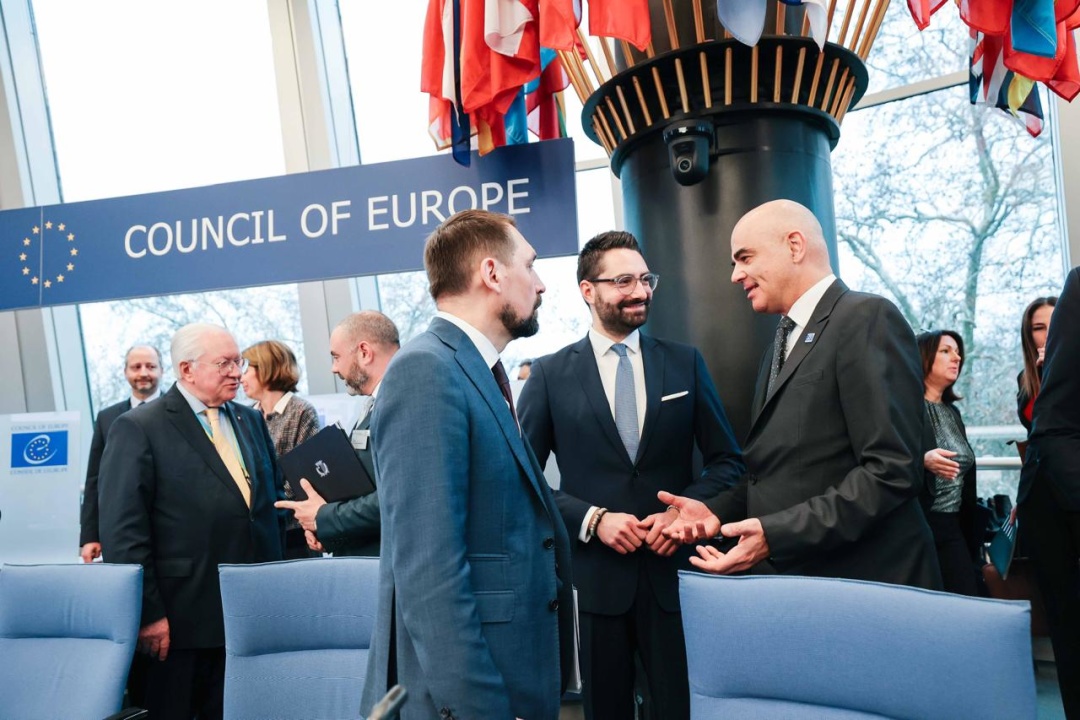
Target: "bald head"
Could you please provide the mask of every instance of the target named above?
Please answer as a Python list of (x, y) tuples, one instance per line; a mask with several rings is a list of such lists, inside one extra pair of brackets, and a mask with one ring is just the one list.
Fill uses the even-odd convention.
[(734, 227), (731, 238), (733, 266), (732, 282), (742, 285), (755, 311), (769, 313), (786, 314), (794, 302), (813, 285), (831, 273), (828, 249), (820, 223), (808, 208), (791, 200), (775, 200), (759, 206), (745, 214)]

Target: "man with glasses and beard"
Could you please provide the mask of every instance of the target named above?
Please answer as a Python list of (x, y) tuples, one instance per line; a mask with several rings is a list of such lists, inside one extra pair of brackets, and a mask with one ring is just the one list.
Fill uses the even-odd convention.
[(520, 430), (500, 352), (514, 339), (538, 332), (537, 313), (545, 287), (534, 270), (536, 253), (507, 216), (472, 209), (454, 215), (441, 224), (425, 242), (424, 263), (438, 312), (427, 331), (406, 344), (388, 367), (374, 408), (371, 428), (382, 515), (382, 546), (378, 608), (361, 711), (364, 715), (397, 682), (408, 688), (409, 701), (402, 710), (402, 720), (469, 718), (519, 718), (557, 720), (561, 695), (573, 666), (573, 609), (568, 540), (544, 477)]
[[(390, 362), (400, 347), (398, 331), (392, 320), (378, 311), (366, 310), (349, 315), (336, 326), (330, 336), (331, 371), (344, 381), (350, 395), (370, 396), (371, 403), (351, 431), (350, 438), (356, 455), (371, 478), (375, 477), (370, 436), (371, 413), (383, 377)], [(327, 503), (306, 480), (301, 480), (308, 499), (301, 501), (279, 501), (276, 506), (293, 512), (305, 531), (309, 547), (316, 551), (330, 551), (336, 556), (378, 556), (380, 552), (380, 516), (378, 491), (345, 501)]]
[[(587, 337), (535, 362), (521, 397), (521, 424), (542, 465), (553, 451), (561, 472), (561, 486), (555, 497), (572, 542), (575, 580), (579, 595), (582, 679), (586, 719), (592, 720), (633, 718), (635, 652), (641, 657), (653, 706), (652, 717), (679, 720), (689, 718), (689, 692), (677, 583), (677, 568), (688, 567), (688, 553), (661, 533), (678, 515), (656, 499), (662, 489), (703, 500), (736, 483), (744, 469), (741, 454), (702, 356), (695, 348), (641, 334), (659, 278), (650, 272), (634, 236), (616, 230), (595, 236), (581, 251), (578, 262), (578, 285), (593, 318)], [(703, 470), (694, 473), (694, 445), (702, 452)]]

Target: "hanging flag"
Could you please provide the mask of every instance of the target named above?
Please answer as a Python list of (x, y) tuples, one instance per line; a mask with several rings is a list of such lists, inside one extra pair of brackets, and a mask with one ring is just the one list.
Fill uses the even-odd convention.
[[(919, 30), (923, 30), (929, 26), (931, 17), (945, 2), (945, 0), (908, 0), (908, 4), (909, 10)], [(976, 2), (993, 2), (1001, 0), (966, 0), (973, 3)]]
[(766, 0), (717, 0), (717, 10), (718, 18), (723, 26), (739, 41), (749, 46), (753, 46), (757, 44), (763, 32), (766, 15)]
[(484, 38), (488, 47), (494, 51), (503, 55), (514, 56), (518, 54), (526, 26), (535, 19), (527, 6), (519, 0), (486, 0), (484, 18)]
[(526, 102), (529, 124), (529, 130), (541, 140), (555, 139), (565, 137), (565, 119), (559, 103), (559, 95), (569, 84), (569, 79), (555, 51), (544, 47), (541, 51), (542, 72), (540, 77), (525, 85)]
[(651, 41), (651, 23), (648, 0), (589, 0), (589, 33), (594, 36), (611, 37), (626, 40), (643, 52)]
[(511, 145), (528, 143), (528, 136), (529, 128), (526, 104), (525, 89), (521, 88), (504, 117), (506, 144)]
[(421, 75), (421, 91), (429, 94), (429, 132), (439, 149), (452, 148), (454, 158), (460, 164), (468, 166), (470, 161), (470, 140), (471, 132), (469, 118), (460, 109), (460, 15), (459, 0), (432, 0), (429, 4), (425, 23)]
[(575, 47), (577, 39), (576, 31), (581, 21), (581, 0), (539, 0), (539, 41), (542, 47), (557, 50), (569, 50)]
[(1014, 0), (1010, 23), (1011, 41), (1015, 51), (1043, 57), (1054, 57), (1057, 51), (1058, 43), (1057, 21), (1055, 15), (1054, 0)]
[(968, 27), (986, 35), (1002, 35), (1008, 32), (1012, 11), (1012, 0), (959, 0), (959, 13), (962, 20)]
[(812, 36), (819, 48), (823, 52), (828, 30), (828, 13), (826, 0), (780, 0), (786, 4), (794, 6), (802, 6), (807, 18)]
[(982, 104), (997, 108), (1008, 113), (1026, 128), (1030, 135), (1037, 137), (1042, 131), (1044, 115), (1036, 83), (1030, 79), (1007, 70), (1003, 63), (1002, 38), (972, 31), (972, 49), (969, 80), (970, 100), (972, 104)]

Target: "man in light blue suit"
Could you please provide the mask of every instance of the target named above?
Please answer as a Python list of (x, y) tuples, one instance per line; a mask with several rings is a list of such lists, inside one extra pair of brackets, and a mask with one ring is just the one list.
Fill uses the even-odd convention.
[(556, 720), (561, 696), (574, 663), (573, 609), (568, 536), (538, 464), (521, 432), (500, 353), (511, 340), (535, 334), (543, 284), (532, 267), (537, 254), (506, 216), (475, 210), (456, 214), (440, 225), (427, 240), (424, 257), (432, 295), (439, 310), (428, 330), (406, 345), (394, 358), (384, 378), (371, 426), (382, 513), (382, 547), (378, 611), (362, 707), (364, 714), (396, 682), (410, 692), (402, 720), (512, 720)]

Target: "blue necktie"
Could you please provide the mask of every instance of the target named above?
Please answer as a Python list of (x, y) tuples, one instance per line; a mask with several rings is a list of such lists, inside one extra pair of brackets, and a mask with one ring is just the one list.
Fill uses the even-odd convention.
[(621, 343), (616, 343), (611, 348), (619, 357), (616, 374), (614, 408), (615, 423), (621, 439), (631, 461), (636, 461), (639, 439), (636, 392), (633, 369), (627, 353), (627, 347)]

